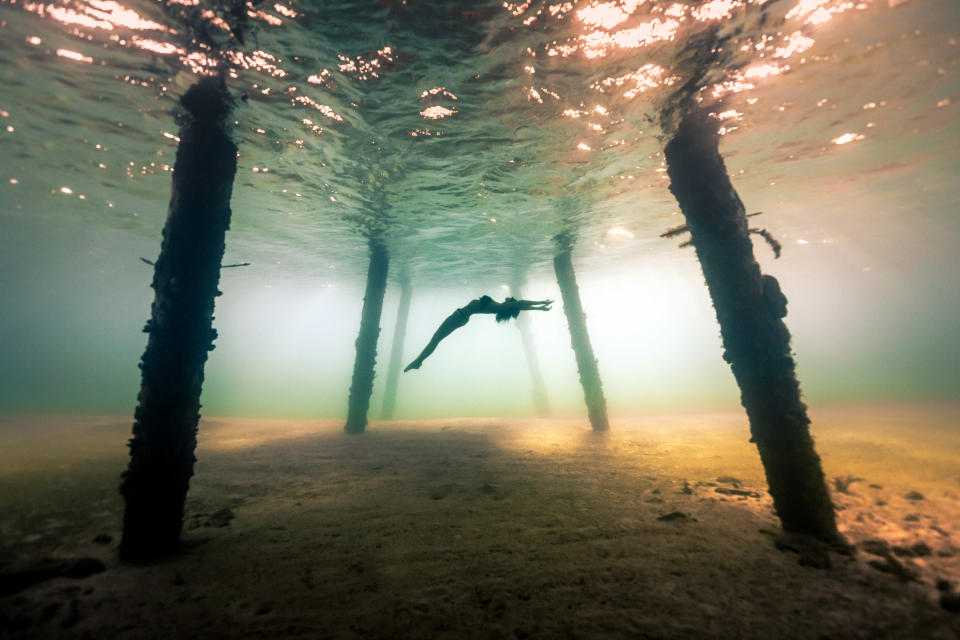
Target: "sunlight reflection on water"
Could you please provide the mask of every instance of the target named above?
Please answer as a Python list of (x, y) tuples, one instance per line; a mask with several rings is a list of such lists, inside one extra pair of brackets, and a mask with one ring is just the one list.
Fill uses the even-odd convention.
[[(342, 264), (345, 275), (361, 272), (364, 259), (357, 228), (389, 228), (396, 254), (431, 282), (433, 267), (475, 278), (502, 278), (505, 266), (521, 261), (542, 269), (552, 255), (551, 237), (564, 227), (577, 228), (587, 268), (610, 269), (640, 252), (674, 256), (674, 246), (656, 239), (676, 210), (662, 168), (662, 109), (681, 92), (697, 66), (709, 68), (693, 90), (716, 105), (728, 161), (749, 209), (755, 194), (774, 187), (782, 200), (798, 198), (838, 171), (850, 182), (869, 184), (862, 158), (832, 158), (822, 170), (796, 170), (799, 164), (831, 156), (832, 148), (871, 145), (870, 164), (889, 164), (894, 147), (911, 147), (910, 138), (956, 127), (953, 103), (958, 54), (948, 2), (801, 0), (797, 3), (720, 0), (698, 3), (636, 1), (488, 4), (476, 10), (431, 3), (382, 3), (378, 10), (354, 1), (322, 9), (305, 2), (277, 3), (230, 12), (228, 3), (115, 1), (3, 2), (2, 72), (12, 88), (3, 101), (7, 151), (0, 185), (27, 208), (52, 209), (91, 224), (152, 236), (162, 218), (176, 138), (170, 114), (194, 75), (229, 67), (229, 87), (241, 99), (233, 122), (241, 153), (231, 246), (257, 262), (273, 265), (276, 252), (299, 255), (284, 268), (307, 274), (321, 262)], [(802, 227), (820, 227), (833, 212), (809, 212), (800, 220), (771, 211), (768, 225), (787, 235)], [(714, 54), (691, 67), (690, 39), (713, 33)], [(602, 241), (609, 228), (631, 228), (633, 241), (613, 247)], [(915, 174), (938, 170), (941, 158), (935, 154), (908, 163)], [(55, 193), (64, 198), (62, 174), (85, 203), (54, 204)], [(842, 216), (863, 215), (847, 206)]]

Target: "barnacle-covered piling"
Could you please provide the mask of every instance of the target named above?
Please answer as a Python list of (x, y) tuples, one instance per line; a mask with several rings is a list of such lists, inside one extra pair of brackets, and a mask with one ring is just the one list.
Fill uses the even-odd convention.
[(120, 551), (121, 559), (134, 562), (147, 562), (172, 551), (177, 546), (182, 527), (184, 503), (193, 469), (205, 361), (217, 334), (212, 327), (214, 304), (231, 213), (230, 202), (237, 165), (237, 148), (226, 131), (225, 120), (232, 103), (221, 82), (208, 77), (193, 85), (180, 100), (184, 112), (172, 181), (171, 198), (159, 256), (154, 265), (153, 287), (155, 294), (151, 315), (145, 330), (150, 336), (141, 362), (142, 380), (130, 444), (130, 461), (120, 488), (126, 502)]
[[(537, 355), (533, 334), (530, 325), (530, 317), (526, 314), (519, 314), (516, 320), (530, 375), (533, 401), (536, 412), (541, 417), (548, 417), (552, 414)], [(517, 299), (523, 299), (522, 287), (523, 277), (515, 277), (511, 287), (511, 295)]]
[(786, 314), (786, 299), (774, 277), (762, 274), (754, 256), (745, 208), (731, 183), (720, 153), (716, 123), (702, 110), (694, 107), (685, 115), (665, 150), (670, 188), (684, 213), (721, 329), (725, 359), (730, 365), (741, 391), (741, 401), (749, 417), (753, 442), (757, 444), (775, 506), (785, 531), (811, 535), (827, 542), (840, 542), (833, 506), (809, 429), (809, 420), (801, 396), (790, 346), (790, 334), (782, 319)]
[(363, 433), (367, 425), (367, 417), (375, 374), (376, 351), (379, 334), (383, 302), (387, 281), (389, 257), (386, 245), (380, 237), (372, 234), (369, 238), (370, 257), (359, 333), (356, 343), (356, 356), (349, 395), (347, 420), (344, 429), (347, 433), (356, 434)]
[(408, 277), (400, 277), (400, 299), (398, 308), (387, 376), (386, 385), (381, 415), (382, 419), (392, 419), (395, 411), (397, 392), (400, 374), (403, 361), (403, 349), (412, 295), (412, 287)]
[(556, 236), (557, 251), (554, 257), (554, 267), (563, 302), (564, 312), (567, 319), (573, 349), (585, 398), (590, 422), (595, 431), (603, 431), (609, 428), (606, 406), (597, 364), (586, 327), (586, 316), (583, 310), (572, 261), (573, 238), (568, 232)]

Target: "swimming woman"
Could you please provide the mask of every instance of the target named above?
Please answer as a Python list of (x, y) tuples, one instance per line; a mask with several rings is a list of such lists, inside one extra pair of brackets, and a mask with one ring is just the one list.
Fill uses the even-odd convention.
[(518, 316), (521, 311), (532, 310), (549, 311), (553, 301), (549, 300), (538, 301), (520, 300), (509, 297), (502, 303), (498, 303), (488, 296), (484, 295), (480, 298), (472, 300), (466, 305), (456, 310), (444, 320), (420, 355), (404, 369), (404, 372), (414, 369), (419, 369), (424, 361), (436, 348), (440, 342), (455, 330), (467, 324), (470, 316), (474, 314), (495, 314), (496, 322), (503, 322)]

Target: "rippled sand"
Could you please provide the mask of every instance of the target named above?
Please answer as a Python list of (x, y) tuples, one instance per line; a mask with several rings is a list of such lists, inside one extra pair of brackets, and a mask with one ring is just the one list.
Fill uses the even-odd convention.
[(868, 542), (853, 558), (830, 554), (831, 569), (803, 565), (799, 554), (775, 549), (778, 524), (741, 414), (666, 416), (614, 420), (611, 434), (593, 435), (582, 420), (467, 420), (373, 423), (364, 436), (345, 436), (340, 422), (210, 419), (202, 421), (196, 472), (187, 505), (183, 552), (151, 568), (120, 565), (115, 558), (123, 504), (116, 490), (126, 460), (127, 418), (5, 417), (0, 426), (0, 572), (32, 566), (45, 557), (102, 559), (107, 570), (84, 579), (56, 578), (0, 599), (0, 621), (14, 637), (173, 638), (263, 637), (348, 638), (650, 637), (655, 638), (955, 638), (960, 631), (960, 616), (939, 607), (936, 580), (960, 581), (960, 408), (894, 407), (813, 411), (814, 431), (828, 477), (848, 492), (834, 492), (841, 528), (852, 543), (885, 539), (891, 552)]

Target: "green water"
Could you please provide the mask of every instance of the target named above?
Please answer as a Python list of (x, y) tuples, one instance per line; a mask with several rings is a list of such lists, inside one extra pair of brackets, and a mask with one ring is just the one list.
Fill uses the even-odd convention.
[[(733, 54), (714, 65), (703, 84), (707, 97), (726, 86), (722, 151), (746, 208), (785, 245), (778, 261), (764, 244), (755, 248), (764, 271), (775, 274), (787, 295), (801, 384), (809, 404), (958, 398), (960, 371), (957, 187), (960, 93), (960, 9), (953, 0), (845, 4), (830, 0), (820, 3), (561, 3), (517, 5), (408, 2), (292, 2), (260, 6), (242, 45), (210, 26), (236, 70), (227, 86), (239, 98), (232, 129), (240, 150), (225, 263), (252, 262), (223, 272), (215, 322), (220, 335), (207, 366), (202, 411), (208, 415), (335, 417), (344, 415), (367, 260), (361, 228), (387, 228), (394, 276), (404, 270), (415, 285), (404, 359), (418, 352), (447, 313), (484, 293), (501, 299), (517, 273), (526, 273), (525, 297), (560, 299), (551, 268), (553, 234), (573, 229), (579, 237), (575, 256), (588, 323), (612, 415), (737, 407), (738, 393), (720, 349), (718, 330), (694, 254), (657, 235), (682, 221), (662, 170), (662, 108), (690, 69), (682, 49), (691, 35), (716, 25)], [(52, 4), (0, 2), (0, 412), (127, 413), (135, 405), (152, 270), (138, 259), (157, 257), (176, 145), (175, 101), (196, 78), (197, 26), (207, 21), (177, 2), (79, 0)], [(443, 343), (421, 370), (402, 375), (396, 417), (533, 415), (530, 380), (517, 329), (479, 316)], [(531, 314), (537, 350), (555, 415), (582, 415), (585, 410), (560, 304), (547, 314)], [(371, 417), (378, 415), (399, 293), (391, 279), (384, 312)]]

